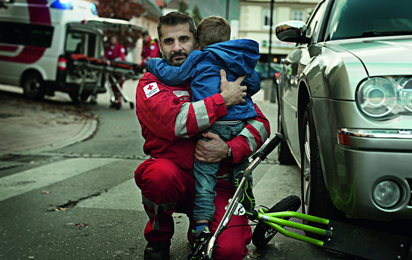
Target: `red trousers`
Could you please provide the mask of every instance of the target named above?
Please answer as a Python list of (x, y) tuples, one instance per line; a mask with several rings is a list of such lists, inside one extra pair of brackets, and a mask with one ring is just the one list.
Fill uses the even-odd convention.
[(120, 76), (114, 75), (115, 81), (110, 77), (109, 76), (109, 80), (111, 87), (115, 100), (116, 103), (122, 103), (122, 96), (117, 86), (116, 85), (116, 80), (119, 85), (120, 88), (124, 88), (123, 87), (124, 80), (122, 76)]
[[(185, 171), (179, 168), (173, 163), (166, 159), (148, 159), (138, 166), (135, 172), (135, 182), (142, 192), (143, 202), (145, 210), (149, 217), (144, 233), (145, 239), (152, 244), (169, 241), (172, 237), (174, 232), (174, 221), (172, 215), (173, 211), (187, 214), (194, 227), (193, 214), (195, 190), (195, 182), (193, 173), (190, 171)], [(214, 251), (214, 259), (218, 259), (235, 260), (244, 259), (248, 252), (246, 245), (250, 243), (252, 235), (251, 229), (245, 216), (233, 216), (226, 229), (217, 239), (218, 246)], [(212, 233), (215, 231), (219, 223), (225, 212), (225, 207), (235, 191), (233, 186), (230, 181), (218, 180), (215, 190), (217, 194), (214, 203), (216, 209), (213, 221), (209, 223), (209, 227)], [(191, 231), (187, 239), (192, 240)]]

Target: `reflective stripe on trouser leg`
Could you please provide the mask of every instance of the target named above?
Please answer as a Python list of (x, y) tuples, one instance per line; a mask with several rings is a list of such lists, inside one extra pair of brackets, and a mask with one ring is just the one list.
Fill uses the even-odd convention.
[(142, 201), (145, 206), (146, 210), (148, 208), (153, 210), (155, 212), (153, 213), (147, 210), (146, 211), (146, 212), (150, 219), (153, 220), (152, 225), (152, 229), (155, 230), (159, 230), (159, 214), (170, 212), (172, 213), (173, 209), (176, 204), (177, 203), (169, 203), (157, 205), (154, 203), (150, 201), (143, 196), (142, 197)]
[(135, 172), (135, 181), (137, 186), (141, 189), (144, 207), (145, 210), (150, 219), (147, 223), (144, 233), (145, 239), (150, 243), (167, 242), (172, 238), (174, 231), (174, 222), (172, 214), (176, 211), (192, 214), (193, 210), (194, 186), (194, 178), (191, 172), (186, 172), (179, 168), (172, 162), (166, 159), (148, 159), (139, 165)]

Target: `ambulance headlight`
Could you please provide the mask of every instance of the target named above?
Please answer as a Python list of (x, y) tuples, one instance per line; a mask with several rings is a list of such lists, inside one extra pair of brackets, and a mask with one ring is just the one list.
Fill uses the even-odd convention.
[(70, 0), (56, 0), (56, 1), (52, 3), (50, 7), (58, 9), (73, 9), (72, 5), (71, 4)]

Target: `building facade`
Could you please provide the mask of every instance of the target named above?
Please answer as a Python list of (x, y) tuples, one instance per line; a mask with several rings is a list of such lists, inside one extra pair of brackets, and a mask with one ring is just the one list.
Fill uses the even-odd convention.
[(271, 5), (271, 0), (239, 0), (240, 9), (239, 26), (239, 38), (253, 39), (259, 43), (261, 56), (261, 62), (268, 62), (269, 46), (271, 43), (271, 57), (274, 63), (279, 63), (281, 59), (285, 57), (291, 50), (295, 44), (286, 42), (279, 41), (276, 37), (275, 31), (276, 25), (282, 22), (290, 20), (297, 20), (306, 21), (320, 0), (273, 0), (273, 15), (272, 38), (270, 44), (270, 27)]

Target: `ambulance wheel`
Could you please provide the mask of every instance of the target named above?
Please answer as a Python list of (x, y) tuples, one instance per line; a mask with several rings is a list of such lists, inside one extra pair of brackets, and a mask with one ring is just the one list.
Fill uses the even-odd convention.
[(133, 102), (129, 102), (129, 105), (132, 110), (134, 107), (134, 103)]
[(44, 84), (44, 82), (40, 74), (36, 72), (30, 72), (23, 77), (22, 82), (22, 86), (24, 94), (27, 98), (40, 100), (44, 98), (46, 91)]

